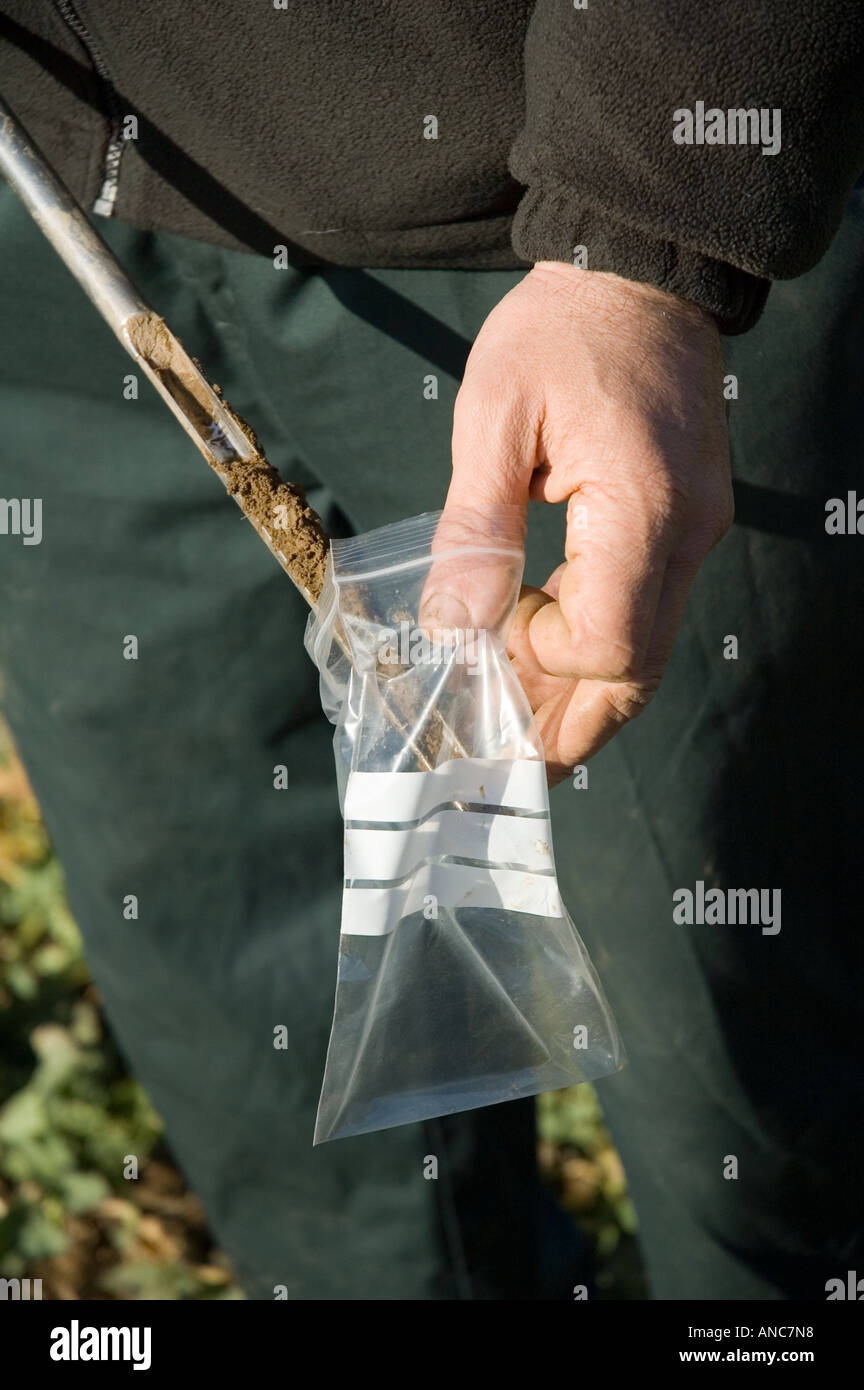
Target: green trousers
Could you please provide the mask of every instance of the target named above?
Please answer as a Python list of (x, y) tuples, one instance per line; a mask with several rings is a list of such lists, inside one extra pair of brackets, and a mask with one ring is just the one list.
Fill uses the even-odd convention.
[[(328, 725), (320, 711), (316, 675), (302, 648), (305, 606), (143, 377), (135, 400), (125, 384), (134, 367), (8, 191), (0, 193), (0, 497), (42, 499), (42, 543), (0, 534), (1, 699), (66, 871), (69, 895), (114, 1032), (166, 1122), (170, 1143), (252, 1297), (271, 1298), (277, 1284), (296, 1299), (501, 1299), (563, 1296), (578, 1277), (576, 1245), (549, 1273), (533, 1145), (533, 1105), (522, 1102), (311, 1148), (335, 983), (343, 851)], [(730, 403), (738, 521), (701, 570), (663, 688), (649, 711), (589, 764), (588, 787), (561, 786), (552, 798), (561, 888), (601, 974), (629, 1051), (629, 1067), (597, 1088), (626, 1165), (655, 1297), (824, 1298), (824, 1280), (863, 1266), (861, 1187), (853, 1140), (863, 1095), (859, 863), (862, 757), (855, 678), (862, 654), (860, 537), (827, 535), (824, 503), (864, 483), (860, 455), (864, 409), (864, 213), (859, 192), (824, 262), (800, 281), (776, 287), (762, 324), (727, 351), (739, 396)], [(363, 530), (440, 505), (448, 482), (451, 409), (470, 341), (517, 273), (276, 270), (269, 261), (109, 224), (106, 236), (142, 289), (257, 432), (283, 476), (302, 482), (333, 531)], [(697, 886), (782, 891), (782, 928), (675, 922), (673, 894)], [(528, 580), (541, 583), (561, 552), (561, 508), (531, 509)], [(424, 1178), (425, 1155), (438, 1156), (438, 1181)], [(124, 660), (124, 640), (135, 635), (139, 659)], [(287, 1028), (289, 1049), (272, 1046), (277, 1025)], [(288, 789), (273, 787), (278, 764), (288, 767)], [(123, 917), (127, 896), (137, 896), (138, 919)]]

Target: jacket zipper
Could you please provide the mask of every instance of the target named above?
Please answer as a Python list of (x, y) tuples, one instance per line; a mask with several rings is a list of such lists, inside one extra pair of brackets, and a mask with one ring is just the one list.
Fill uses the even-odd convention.
[(92, 213), (109, 218), (113, 215), (119, 188), (119, 171), (125, 143), (122, 137), (123, 115), (112, 78), (101, 48), (85, 25), (71, 0), (54, 0), (55, 6), (61, 17), (75, 34), (86, 51), (99, 81), (109, 124), (109, 136), (103, 162), (103, 180), (100, 192), (92, 207)]

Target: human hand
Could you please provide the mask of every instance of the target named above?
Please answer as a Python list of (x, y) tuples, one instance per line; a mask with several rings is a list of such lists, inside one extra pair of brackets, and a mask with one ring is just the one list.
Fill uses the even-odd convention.
[[(648, 286), (554, 262), (541, 262), (490, 312), (472, 349), (454, 411), (453, 474), (443, 516), (476, 516), (476, 535), (501, 538), (501, 515), (512, 517), (513, 539), (521, 540), (529, 498), (555, 503), (569, 498), (565, 558), (541, 589), (523, 588), (507, 647), (541, 731), (551, 781), (559, 781), (603, 746), (621, 726), (642, 712), (657, 690), (682, 618), (689, 588), (704, 557), (731, 525), (733, 511), (719, 333), (712, 319), (698, 307)], [(423, 621), (444, 626), (489, 625), (468, 582), (468, 591), (436, 596)]]

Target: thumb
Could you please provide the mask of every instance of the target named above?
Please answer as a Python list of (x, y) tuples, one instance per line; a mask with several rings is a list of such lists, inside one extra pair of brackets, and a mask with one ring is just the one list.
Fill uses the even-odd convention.
[(506, 400), (499, 385), (486, 390), (474, 375), (467, 374), (454, 408), (451, 483), (431, 547), (433, 560), (422, 594), (419, 621), (425, 628), (488, 628), (503, 636), (515, 609), (524, 561), (524, 542), (530, 479), (534, 464), (534, 443), (525, 439), (525, 411), (521, 400), (508, 390)]

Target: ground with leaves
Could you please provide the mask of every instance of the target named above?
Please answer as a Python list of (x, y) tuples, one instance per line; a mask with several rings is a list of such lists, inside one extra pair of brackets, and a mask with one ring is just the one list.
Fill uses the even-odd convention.
[[(52, 853), (34, 799), (5, 730), (0, 725), (0, 1277), (42, 1278), (44, 1297), (56, 1299), (242, 1299), (225, 1256), (214, 1247), (201, 1207), (175, 1168), (163, 1140), (160, 1120), (119, 1056), (100, 1011), (98, 994), (89, 977), (78, 931), (66, 905), (60, 866)], [(618, 1155), (610, 1143), (593, 1088), (582, 1086), (539, 1098), (539, 1153), (541, 1168), (560, 1199), (592, 1236), (598, 1255), (598, 1295), (620, 1299), (645, 1297), (634, 1237), (635, 1221)], [(138, 1177), (131, 1181), (130, 1155), (138, 1156)]]

